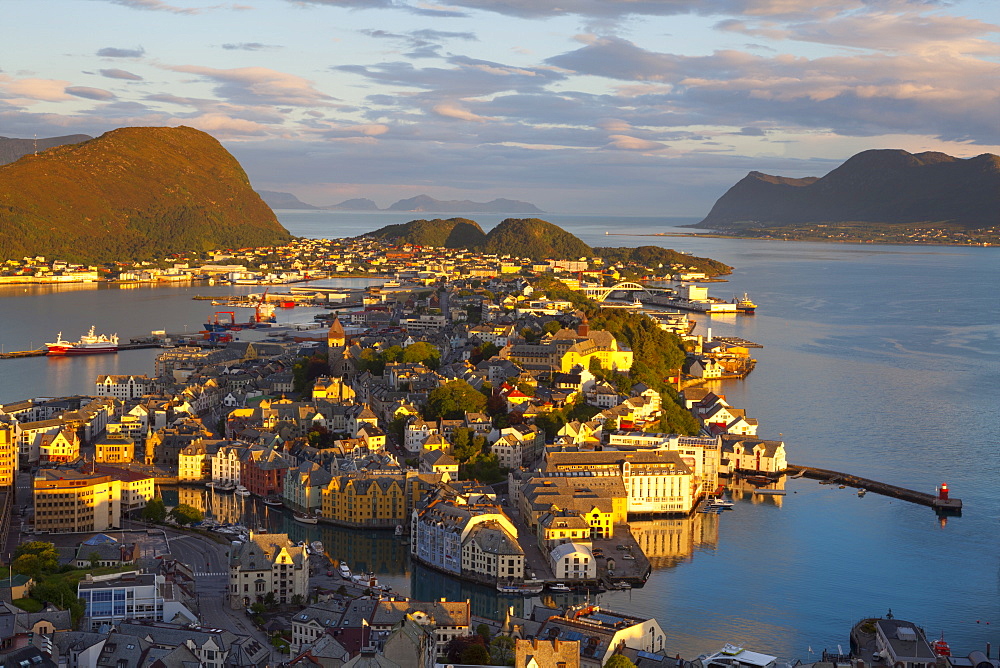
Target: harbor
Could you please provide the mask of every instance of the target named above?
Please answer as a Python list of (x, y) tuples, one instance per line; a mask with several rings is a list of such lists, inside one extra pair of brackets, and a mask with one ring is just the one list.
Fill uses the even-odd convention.
[(854, 475), (820, 468), (790, 465), (786, 471), (794, 477), (804, 477), (821, 481), (823, 483), (842, 485), (910, 502), (916, 504), (930, 507), (940, 512), (961, 513), (963, 504), (961, 499), (950, 497), (947, 483), (942, 483), (935, 494), (925, 493)]

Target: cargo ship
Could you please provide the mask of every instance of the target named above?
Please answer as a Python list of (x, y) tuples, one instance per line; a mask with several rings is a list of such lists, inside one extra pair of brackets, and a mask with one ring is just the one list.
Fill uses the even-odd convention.
[(749, 297), (745, 292), (742, 298), (734, 297), (734, 301), (736, 304), (737, 311), (749, 315), (755, 314), (757, 306)]
[(116, 353), (119, 347), (117, 334), (108, 336), (104, 334), (96, 335), (94, 326), (92, 326), (87, 334), (81, 336), (80, 340), (76, 342), (65, 341), (62, 337), (62, 331), (58, 334), (56, 342), (46, 344), (48, 355), (74, 355), (89, 354)]

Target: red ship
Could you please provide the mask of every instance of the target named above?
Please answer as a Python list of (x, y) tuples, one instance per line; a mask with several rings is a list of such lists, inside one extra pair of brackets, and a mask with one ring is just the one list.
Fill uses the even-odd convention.
[(117, 334), (109, 336), (104, 334), (95, 335), (95, 328), (93, 325), (87, 334), (83, 335), (77, 343), (63, 340), (61, 331), (55, 343), (46, 343), (47, 355), (69, 355), (114, 353), (118, 352), (118, 338)]

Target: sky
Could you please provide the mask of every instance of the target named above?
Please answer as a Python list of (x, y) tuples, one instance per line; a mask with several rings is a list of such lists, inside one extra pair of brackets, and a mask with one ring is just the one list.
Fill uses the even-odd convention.
[(27, 138), (81, 133), (93, 136), (124, 126), (190, 126), (214, 135), (238, 158), (256, 188), (289, 192), (314, 205), (330, 205), (355, 196), (374, 199), (380, 207), (413, 195), (484, 201), (499, 197), (530, 201), (548, 212), (702, 217), (725, 191), (752, 170), (787, 176), (821, 176), (858, 151), (885, 148), (943, 152), (960, 157), (1000, 152), (1000, 2), (989, 0), (241, 0), (2, 0), (3, 47), (0, 51), (0, 136)]

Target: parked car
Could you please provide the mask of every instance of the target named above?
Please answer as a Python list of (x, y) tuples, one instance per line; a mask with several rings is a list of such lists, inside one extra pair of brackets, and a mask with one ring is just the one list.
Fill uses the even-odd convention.
[(626, 554), (621, 557), (625, 560), (635, 560), (635, 557), (631, 554)]

